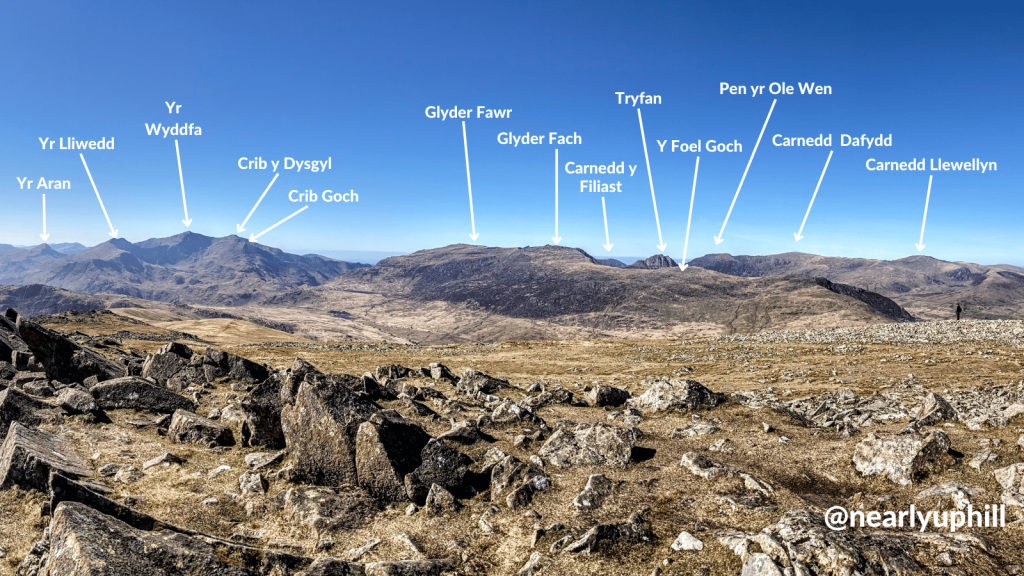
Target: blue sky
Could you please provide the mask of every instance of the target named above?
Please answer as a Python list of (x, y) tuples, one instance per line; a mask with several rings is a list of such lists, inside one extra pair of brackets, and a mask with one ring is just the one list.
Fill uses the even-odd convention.
[[(554, 233), (554, 145), (499, 145), (498, 133), (578, 133), (583, 144), (557, 147), (564, 163), (637, 165), (636, 173), (620, 177), (623, 192), (605, 195), (612, 252), (606, 252), (600, 194), (579, 193), (580, 177), (560, 172), (559, 225), (562, 245), (579, 246), (598, 257), (646, 256), (657, 252), (658, 237), (635, 106), (617, 103), (615, 92), (658, 94), (662, 105), (641, 105), (666, 254), (681, 257), (696, 154), (659, 152), (656, 140), (739, 140), (744, 153), (702, 153), (687, 258), (709, 253), (766, 254), (796, 250), (831, 255), (893, 259), (916, 254), (928, 181), (934, 175), (922, 253), (948, 260), (1022, 264), (1020, 110), (1023, 11), (1019, 3), (865, 2), (448, 2), (442, 3), (272, 2), (3, 2), (0, 8), (0, 192), (6, 212), (0, 243), (36, 244), (42, 231), (41, 194), (46, 192), (49, 242), (103, 243), (109, 230), (76, 151), (41, 150), (38, 138), (116, 139), (115, 150), (83, 152), (115, 229), (132, 242), (186, 231), (173, 137), (147, 136), (145, 123), (193, 123), (203, 135), (178, 137), (191, 231), (213, 236), (233, 235), (274, 175), (270, 170), (239, 170), (239, 157), (332, 159), (332, 170), (320, 173), (283, 171), (246, 226), (245, 236), (262, 231), (307, 204), (288, 201), (289, 190), (356, 190), (359, 204), (310, 203), (307, 210), (262, 236), (260, 242), (292, 251), (363, 257), (469, 242), (471, 230), (461, 123), (426, 118), (428, 105), (513, 109), (510, 119), (466, 121), (478, 243), (495, 247), (549, 244)], [(714, 244), (773, 97), (721, 95), (720, 82), (741, 85), (810, 82), (832, 86), (832, 96), (780, 95), (720, 245)], [(997, 162), (996, 172), (868, 172), (865, 160), (978, 159)], [(830, 148), (772, 146), (773, 135), (804, 136), (832, 133), (833, 156), (799, 243), (794, 241)], [(840, 133), (893, 136), (893, 147), (869, 150), (838, 146)], [(71, 180), (71, 190), (20, 190), (17, 178)], [(180, 114), (168, 114), (165, 102), (182, 104)]]

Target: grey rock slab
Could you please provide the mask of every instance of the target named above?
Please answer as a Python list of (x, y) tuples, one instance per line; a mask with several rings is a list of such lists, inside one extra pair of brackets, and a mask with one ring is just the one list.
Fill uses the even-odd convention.
[(630, 460), (635, 440), (630, 430), (600, 423), (596, 423), (590, 426), (572, 431), (561, 428), (557, 430), (539, 450), (538, 455), (559, 467), (604, 465), (625, 468)]
[(105, 410), (122, 409), (130, 409), (160, 413), (172, 414), (177, 410), (195, 411), (195, 405), (192, 401), (165, 388), (159, 387), (139, 377), (130, 376), (102, 382), (91, 388), (90, 392), (100, 407)]
[(939, 430), (926, 435), (912, 434), (895, 435), (883, 438), (870, 437), (856, 444), (853, 461), (857, 470), (864, 475), (883, 475), (893, 482), (903, 486), (909, 485), (922, 476), (932, 471), (939, 472), (954, 461), (949, 454), (950, 441), (947, 435)]
[(17, 485), (26, 490), (34, 489), (46, 492), (51, 472), (56, 472), (75, 477), (91, 476), (91, 471), (82, 458), (75, 450), (71, 442), (59, 436), (43, 430), (29, 428), (19, 423), (15, 422), (10, 425), (6, 438), (0, 448), (0, 491)]

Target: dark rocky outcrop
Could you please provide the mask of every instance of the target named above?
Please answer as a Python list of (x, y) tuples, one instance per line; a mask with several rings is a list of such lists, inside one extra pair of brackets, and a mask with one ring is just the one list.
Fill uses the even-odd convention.
[(43, 402), (34, 398), (15, 388), (8, 388), (0, 392), (0, 435), (6, 435), (9, 428), (14, 421), (29, 427), (35, 427), (45, 422), (53, 421), (56, 417), (56, 412)]
[(231, 446), (236, 443), (231, 429), (214, 421), (185, 410), (176, 410), (173, 415), (168, 430), (168, 435), (174, 442), (195, 444), (203, 446)]
[[(157, 353), (147, 358), (143, 365), (141, 374), (142, 378), (152, 378), (158, 385), (167, 386), (169, 381), (189, 366), (194, 352), (186, 345), (175, 342), (171, 342), (160, 348)], [(181, 386), (181, 378), (178, 378), (176, 384), (170, 387), (179, 392), (187, 386)]]
[(586, 393), (585, 398), (588, 404), (595, 407), (614, 406), (619, 406), (623, 404), (633, 396), (628, 391), (614, 387), (602, 385), (596, 385), (593, 389)]
[(106, 381), (95, 386), (89, 390), (100, 407), (105, 410), (122, 409), (130, 409), (170, 414), (178, 410), (195, 411), (195, 406), (192, 401), (165, 388), (158, 387), (139, 377), (130, 376)]
[(472, 459), (438, 439), (432, 439), (421, 449), (421, 465), (405, 477), (405, 486), (409, 498), (418, 505), (424, 504), (432, 484), (436, 484), (459, 497), (468, 496), (470, 473), (469, 466), (473, 463)]
[(385, 502), (408, 501), (409, 497), (404, 482), (406, 475), (417, 469), (422, 463), (421, 452), (430, 439), (429, 434), (419, 426), (407, 422), (398, 415), (385, 416), (383, 412), (371, 416), (368, 422), (362, 423), (359, 427), (356, 438), (356, 453), (355, 460), (359, 485), (380, 501)]
[(207, 349), (202, 362), (207, 380), (211, 382), (219, 378), (226, 377), (234, 380), (246, 382), (250, 384), (256, 384), (265, 380), (270, 376), (270, 371), (267, 367), (238, 356), (214, 349)]
[(283, 409), (282, 392), (287, 382), (287, 378), (283, 380), (278, 374), (274, 374), (259, 384), (244, 397), (239, 404), (242, 410), (244, 417), (241, 430), (241, 445), (248, 447), (262, 446), (272, 449), (278, 449), (285, 447), (285, 439), (281, 423), (281, 413)]
[(338, 384), (331, 379), (307, 377), (298, 388), (293, 405), (285, 408), (282, 413), (282, 427), (284, 436), (291, 455), (291, 469), (290, 476), (293, 481), (325, 486), (336, 486), (344, 483), (357, 484), (356, 460), (356, 434), (360, 425), (368, 420), (377, 411), (377, 407), (364, 400), (344, 386)]
[(83, 347), (56, 331), (45, 328), (20, 315), (17, 318), (18, 333), (31, 350), (35, 358), (44, 367), (48, 377), (63, 382), (80, 382), (91, 376), (96, 376), (101, 381), (113, 379), (125, 375), (126, 371), (125, 366), (107, 358), (92, 350)]

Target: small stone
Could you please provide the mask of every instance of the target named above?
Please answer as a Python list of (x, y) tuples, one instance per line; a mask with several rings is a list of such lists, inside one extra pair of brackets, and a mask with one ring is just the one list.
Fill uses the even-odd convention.
[(416, 554), (423, 554), (423, 551), (415, 540), (412, 535), (405, 533), (395, 536), (395, 539), (398, 543), (403, 544), (411, 551)]
[(269, 485), (266, 479), (258, 472), (247, 471), (239, 477), (239, 483), (242, 496), (265, 495)]
[(129, 467), (119, 469), (115, 475), (113, 480), (126, 484), (131, 484), (145, 476), (138, 469), (133, 466), (127, 466)]
[(972, 456), (968, 463), (969, 466), (981, 473), (984, 464), (998, 459), (999, 455), (992, 451), (991, 449), (985, 448)]
[(272, 466), (280, 462), (284, 457), (287, 451), (281, 451), (277, 452), (258, 452), (249, 454), (245, 456), (246, 465), (253, 471), (257, 471), (267, 467)]
[(728, 445), (732, 442), (727, 438), (725, 439), (721, 439), (712, 444), (707, 450), (715, 452), (729, 453), (733, 452), (733, 448)]
[(127, 495), (124, 499), (124, 505), (132, 507), (144, 501), (145, 501), (146, 497), (141, 495), (135, 496)]
[(405, 513), (407, 516), (411, 516), (417, 513), (419, 509), (419, 508), (416, 504), (412, 503), (406, 507)]
[(208, 474), (208, 479), (213, 479), (222, 473), (226, 471), (231, 470), (231, 467), (227, 465), (222, 465), (212, 470)]
[(381, 543), (381, 540), (376, 538), (371, 540), (359, 547), (351, 550), (346, 555), (346, 559), (351, 562), (355, 562), (356, 561)]
[(143, 470), (147, 470), (150, 468), (157, 466), (167, 467), (171, 464), (182, 464), (186, 462), (185, 459), (170, 453), (165, 453), (148, 461), (143, 464)]
[(111, 463), (101, 466), (98, 470), (98, 474), (102, 477), (108, 477), (113, 476), (119, 472), (122, 466), (118, 464)]
[(789, 439), (788, 437), (784, 436), (780, 436), (778, 439), (779, 442), (783, 444), (788, 444), (790, 440)]
[(210, 506), (218, 504), (218, 500), (216, 497), (210, 496), (201, 501), (200, 504), (204, 506)]
[(769, 424), (765, 422), (762, 422), (763, 429), (765, 433), (770, 433), (774, 431), (776, 429)]
[(703, 543), (688, 532), (682, 531), (671, 546), (673, 550), (680, 551), (699, 551), (703, 549)]
[(606, 499), (611, 494), (612, 488), (612, 482), (602, 474), (596, 474), (590, 476), (584, 490), (575, 498), (573, 503), (576, 508), (582, 510), (594, 510), (601, 507)]

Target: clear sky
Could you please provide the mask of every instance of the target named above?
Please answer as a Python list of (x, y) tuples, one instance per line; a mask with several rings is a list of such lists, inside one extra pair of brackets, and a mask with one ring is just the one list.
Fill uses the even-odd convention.
[[(1021, 107), (1024, 11), (1020, 2), (231, 2), (0, 2), (0, 9), (0, 194), (5, 215), (0, 243), (37, 245), (42, 228), (42, 193), (46, 193), (48, 241), (96, 244), (107, 240), (109, 229), (76, 150), (42, 150), (38, 138), (115, 139), (115, 149), (83, 151), (114, 228), (131, 242), (186, 231), (174, 136), (147, 136), (146, 124), (200, 126), (203, 134), (178, 136), (191, 231), (213, 236), (233, 235), (273, 178), (272, 170), (240, 170), (239, 158), (331, 160), (331, 170), (317, 173), (284, 169), (247, 224), (244, 236), (264, 230), (307, 204), (288, 200), (290, 190), (357, 192), (359, 203), (307, 203), (310, 208), (260, 237), (259, 242), (291, 251), (336, 254), (403, 253), (472, 240), (461, 121), (426, 118), (426, 107), (512, 109), (511, 118), (466, 120), (477, 243), (492, 246), (544, 245), (554, 236), (555, 147), (560, 151), (559, 233), (562, 245), (581, 247), (598, 257), (646, 256), (658, 252), (658, 235), (636, 109), (642, 111), (665, 254), (682, 257), (696, 153), (659, 151), (658, 140), (740, 142), (743, 152), (701, 153), (687, 258), (709, 253), (766, 254), (797, 250), (829, 255), (892, 259), (917, 254), (929, 176), (933, 179), (922, 253), (948, 260), (1022, 264)], [(981, 159), (998, 165), (996, 172), (867, 171), (868, 158), (885, 161)], [(565, 173), (565, 164), (624, 164), (628, 174), (595, 178), (622, 183), (621, 193), (580, 193), (580, 176)], [(581, 145), (501, 145), (500, 134), (578, 134)], [(832, 95), (750, 95), (750, 87), (774, 83), (830, 85)], [(719, 233), (774, 97), (778, 100), (719, 246), (712, 239)], [(775, 136), (832, 135), (832, 147), (781, 147), (771, 143)], [(892, 146), (870, 149), (839, 145), (840, 134), (892, 136)], [(830, 150), (834, 152), (799, 242), (794, 241)], [(618, 104), (616, 93), (660, 95), (661, 104)], [(70, 190), (38, 190), (38, 179), (70, 181)], [(720, 94), (721, 82), (748, 86), (746, 95)], [(606, 205), (611, 252), (606, 251), (601, 196)], [(20, 188), (18, 177), (34, 181), (31, 190)], [(183, 106), (170, 115), (165, 101)]]

